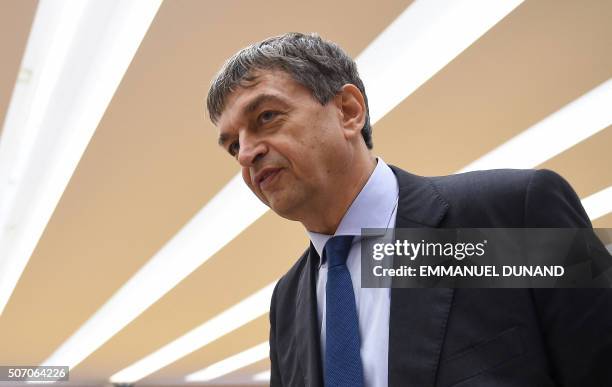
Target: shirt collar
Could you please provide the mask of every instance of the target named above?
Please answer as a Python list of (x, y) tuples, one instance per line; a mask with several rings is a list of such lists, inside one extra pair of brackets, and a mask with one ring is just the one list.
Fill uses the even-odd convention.
[(337, 235), (351, 235), (356, 236), (354, 242), (359, 241), (362, 228), (388, 228), (390, 220), (396, 207), (399, 190), (397, 180), (393, 172), (383, 160), (379, 157), (375, 168), (365, 185), (355, 199), (345, 214), (340, 223), (334, 235), (331, 235), (324, 234), (308, 231), (311, 240), (319, 256), (322, 257), (323, 249), (326, 243), (332, 236)]

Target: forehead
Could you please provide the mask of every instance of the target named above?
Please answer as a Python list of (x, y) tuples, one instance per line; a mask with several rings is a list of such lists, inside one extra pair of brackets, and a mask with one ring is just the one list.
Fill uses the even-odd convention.
[(261, 96), (271, 96), (284, 101), (290, 104), (299, 100), (305, 97), (309, 97), (313, 98), (309, 90), (293, 79), (287, 72), (279, 70), (262, 70), (252, 73), (253, 81), (248, 82), (243, 86), (238, 87), (226, 97), (224, 110), (219, 118), (218, 124), (219, 128), (226, 126), (239, 119), (244, 118), (250, 111), (249, 107), (253, 108), (252, 104), (258, 100), (267, 101), (274, 101), (273, 98), (262, 99)]

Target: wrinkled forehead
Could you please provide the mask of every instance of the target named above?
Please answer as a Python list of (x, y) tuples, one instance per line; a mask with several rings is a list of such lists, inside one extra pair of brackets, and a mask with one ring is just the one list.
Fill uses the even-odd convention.
[[(254, 76), (245, 77), (229, 91), (225, 97), (224, 102), (223, 109), (221, 113), (220, 118), (237, 110), (241, 110), (240, 108), (247, 104), (250, 99), (257, 95), (257, 94), (265, 83), (266, 77), (252, 75)], [(264, 84), (261, 84), (263, 80)]]
[(251, 73), (246, 77), (225, 97), (224, 108), (219, 118), (218, 123), (219, 129), (241, 119), (256, 109), (262, 103), (271, 101), (288, 103), (297, 93), (306, 91), (310, 94), (307, 89), (292, 78), (287, 72), (280, 70), (258, 70)]
[(236, 87), (225, 98), (223, 111), (222, 111), (217, 123), (218, 128), (222, 131), (226, 128), (236, 126), (239, 121), (245, 118), (245, 117), (252, 108), (249, 107), (256, 98), (263, 92), (259, 86), (262, 85), (258, 79), (247, 84), (246, 83)]

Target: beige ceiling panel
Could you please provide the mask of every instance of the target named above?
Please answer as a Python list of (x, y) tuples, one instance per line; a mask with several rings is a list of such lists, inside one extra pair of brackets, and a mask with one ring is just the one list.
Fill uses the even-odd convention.
[(2, 53), (2, 59), (0, 62), (0, 135), (3, 129), (5, 117), (17, 78), (22, 57), (26, 47), (27, 41), (38, 2), (35, 0), (2, 0), (0, 3), (0, 53)]
[[(547, 0), (525, 2), (380, 121), (374, 129), (375, 150), (387, 161), (398, 165), (418, 174), (437, 175), (453, 173), (603, 82), (612, 76), (612, 51), (610, 47), (612, 2), (600, 1), (566, 1)], [(599, 173), (605, 173), (601, 164)]]

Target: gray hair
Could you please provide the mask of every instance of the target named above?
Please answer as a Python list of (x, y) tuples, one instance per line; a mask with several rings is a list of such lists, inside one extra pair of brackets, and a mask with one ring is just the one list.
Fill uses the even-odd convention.
[(346, 84), (353, 84), (360, 90), (364, 97), (366, 108), (366, 117), (361, 133), (368, 148), (372, 150), (372, 129), (370, 123), (368, 103), (363, 83), (359, 76), (355, 62), (335, 43), (325, 40), (316, 34), (287, 33), (283, 35), (269, 38), (249, 46), (239, 51), (227, 60), (212, 82), (207, 97), (207, 107), (211, 121), (216, 124), (225, 108), (226, 98), (239, 87), (245, 87), (247, 83), (254, 80), (253, 70), (261, 70), (278, 69), (286, 72), (296, 81), (311, 91), (314, 98), (324, 105), (332, 99), (341, 89)]

